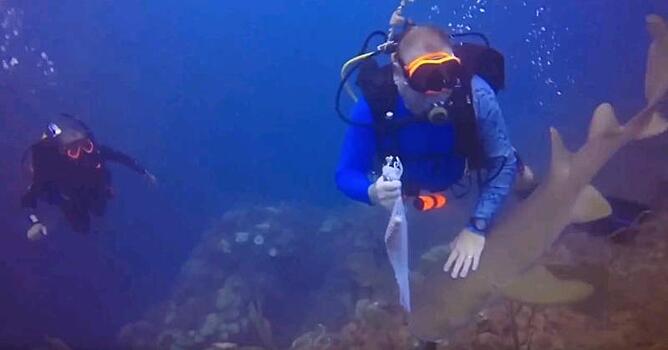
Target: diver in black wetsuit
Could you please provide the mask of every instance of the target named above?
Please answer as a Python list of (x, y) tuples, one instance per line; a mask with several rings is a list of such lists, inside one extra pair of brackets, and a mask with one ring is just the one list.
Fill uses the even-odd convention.
[[(41, 140), (31, 146), (31, 162), (32, 183), (21, 199), (21, 203), (24, 208), (36, 209), (38, 198), (50, 204), (60, 207), (73, 230), (80, 233), (90, 232), (90, 213), (99, 216), (104, 214), (107, 202), (113, 195), (111, 184), (111, 175), (106, 166), (107, 161), (120, 163), (147, 177), (152, 184), (156, 182), (155, 177), (134, 159), (127, 155), (97, 143), (89, 129), (80, 121), (68, 115), (72, 122), (61, 124), (50, 123)], [(46, 227), (33, 212), (29, 217), (31, 226), (27, 233), (29, 240), (36, 240), (48, 234)]]

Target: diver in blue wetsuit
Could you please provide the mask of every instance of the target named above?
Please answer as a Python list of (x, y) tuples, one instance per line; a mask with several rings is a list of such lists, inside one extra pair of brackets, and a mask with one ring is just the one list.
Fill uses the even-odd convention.
[[(349, 121), (352, 125), (346, 131), (336, 175), (336, 182), (339, 189), (352, 199), (390, 209), (400, 195), (414, 196), (453, 189), (473, 176), (477, 179), (480, 193), (469, 223), (454, 239), (451, 253), (443, 268), (454, 278), (466, 277), (471, 269), (476, 271), (485, 243), (485, 238), (497, 213), (510, 192), (519, 169), (523, 170), (508, 135), (496, 94), (503, 86), (503, 57), (493, 49), (480, 46), (455, 45), (448, 34), (437, 28), (426, 26), (412, 26), (406, 30), (396, 44), (389, 67), (378, 68), (373, 61), (360, 67), (358, 84), (365, 95), (355, 105)], [(377, 169), (377, 159), (384, 159), (388, 155), (398, 155), (404, 166), (403, 181), (386, 181), (381, 177), (373, 182), (368, 175)], [(385, 70), (384, 80), (380, 73), (368, 74)], [(486, 61), (492, 63), (487, 67), (483, 66)]]

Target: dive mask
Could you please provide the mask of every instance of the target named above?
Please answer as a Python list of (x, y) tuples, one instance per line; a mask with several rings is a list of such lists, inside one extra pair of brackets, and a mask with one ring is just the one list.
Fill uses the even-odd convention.
[(82, 154), (82, 152), (88, 154), (92, 154), (95, 148), (94, 144), (91, 139), (87, 138), (82, 139), (69, 144), (64, 147), (64, 152), (70, 159), (75, 160), (79, 159)]
[(408, 82), (413, 90), (429, 95), (439, 94), (454, 88), (457, 82), (458, 74), (461, 67), (461, 59), (450, 53), (442, 51), (422, 55), (403, 67)]

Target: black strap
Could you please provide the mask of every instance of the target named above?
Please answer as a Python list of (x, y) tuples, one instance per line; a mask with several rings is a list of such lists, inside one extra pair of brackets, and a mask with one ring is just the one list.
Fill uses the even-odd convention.
[[(400, 151), (399, 134), (400, 130), (408, 124), (428, 122), (426, 117), (415, 116), (398, 120), (394, 119), (399, 98), (399, 94), (393, 78), (392, 64), (379, 67), (375, 60), (371, 59), (364, 62), (360, 67), (360, 72), (357, 79), (357, 84), (360, 88), (370, 108), (374, 121), (373, 125), (376, 133), (378, 156), (378, 161), (382, 163), (387, 155), (398, 155), (403, 158)], [(470, 170), (480, 170), (483, 165), (483, 152), (473, 105), (470, 81), (472, 76), (463, 71), (460, 86), (453, 91), (448, 109), (455, 131), (455, 153), (466, 159)], [(413, 193), (419, 191), (419, 186), (403, 185), (407, 188), (411, 188)], [(442, 155), (435, 154), (433, 158), (441, 157)]]

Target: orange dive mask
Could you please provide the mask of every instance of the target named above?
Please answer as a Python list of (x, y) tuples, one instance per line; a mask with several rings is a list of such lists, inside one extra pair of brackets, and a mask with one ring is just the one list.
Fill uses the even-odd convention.
[(429, 53), (421, 56), (404, 66), (405, 73), (409, 84), (416, 91), (427, 94), (438, 94), (453, 89), (456, 84), (459, 70), (461, 66), (461, 60), (454, 55), (443, 51)]
[(87, 138), (82, 140), (81, 140), (68, 145), (65, 148), (65, 154), (71, 159), (75, 160), (80, 158), (82, 152), (89, 154), (93, 153), (95, 147), (93, 141)]

